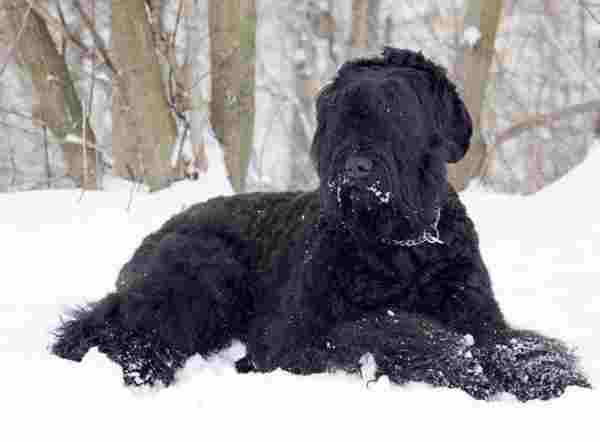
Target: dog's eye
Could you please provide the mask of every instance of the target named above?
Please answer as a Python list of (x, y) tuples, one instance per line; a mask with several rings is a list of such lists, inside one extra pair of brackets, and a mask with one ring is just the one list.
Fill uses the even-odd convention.
[(356, 145), (353, 150), (353, 154), (358, 155), (365, 154), (373, 150), (373, 147), (372, 143), (361, 143), (360, 145)]

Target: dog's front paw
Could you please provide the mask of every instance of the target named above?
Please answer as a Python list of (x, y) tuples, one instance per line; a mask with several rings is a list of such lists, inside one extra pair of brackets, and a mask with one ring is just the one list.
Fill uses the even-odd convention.
[(99, 351), (106, 354), (110, 359), (122, 367), (124, 383), (129, 386), (155, 385), (158, 381), (167, 387), (175, 381), (175, 371), (184, 365), (187, 355), (162, 343), (155, 333), (142, 333), (121, 328), (107, 327), (107, 333), (98, 346)]
[(412, 351), (408, 357), (400, 353), (391, 358), (383, 357), (376, 358), (381, 370), (380, 374), (387, 374), (393, 382), (400, 383), (410, 381), (425, 382), (434, 386), (441, 386), (451, 388), (460, 388), (474, 398), (482, 400), (490, 399), (500, 391), (495, 381), (488, 376), (481, 365), (478, 351), (469, 340), (457, 334), (442, 336), (426, 347), (421, 347), (420, 352)]
[[(441, 363), (438, 369), (430, 370), (430, 374), (433, 378), (441, 381), (440, 385), (446, 385), (452, 388), (460, 388), (473, 397), (482, 400), (488, 400), (495, 396), (500, 391), (498, 386), (494, 379), (489, 377), (483, 368), (478, 350), (473, 345), (471, 336), (460, 337), (447, 343), (444, 355), (440, 360)], [(430, 381), (434, 386), (435, 382)]]
[(546, 400), (561, 396), (568, 386), (591, 387), (589, 382), (578, 366), (577, 358), (573, 351), (557, 340), (549, 339), (532, 333), (528, 333), (509, 338), (506, 342), (494, 344), (487, 351), (487, 371), (496, 378), (505, 391), (514, 395), (521, 401), (536, 399)]

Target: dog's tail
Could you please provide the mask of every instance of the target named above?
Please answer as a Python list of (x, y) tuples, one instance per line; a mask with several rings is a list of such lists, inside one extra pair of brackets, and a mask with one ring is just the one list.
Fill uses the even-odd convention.
[(62, 323), (58, 329), (54, 331), (55, 340), (50, 347), (51, 352), (62, 358), (80, 362), (90, 349), (100, 344), (102, 339), (102, 334), (106, 332), (106, 324), (115, 314), (118, 310), (121, 297), (118, 293), (111, 293), (100, 301), (82, 306), (80, 306), (68, 313), (68, 319), (62, 319)]

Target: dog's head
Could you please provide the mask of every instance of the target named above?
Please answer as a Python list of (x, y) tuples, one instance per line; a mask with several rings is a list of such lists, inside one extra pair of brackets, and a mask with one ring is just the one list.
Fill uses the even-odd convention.
[(317, 128), (314, 138), (311, 154), (321, 180), (321, 205), (323, 211), (349, 225), (357, 225), (370, 236), (384, 239), (401, 240), (417, 236), (434, 224), (447, 195), (446, 163), (459, 161), (467, 151), (472, 131), (471, 119), (455, 87), (446, 76), (445, 70), (428, 60), (423, 55), (407, 50), (386, 48), (381, 57), (350, 61), (342, 66), (334, 80), (322, 90), (317, 101)]

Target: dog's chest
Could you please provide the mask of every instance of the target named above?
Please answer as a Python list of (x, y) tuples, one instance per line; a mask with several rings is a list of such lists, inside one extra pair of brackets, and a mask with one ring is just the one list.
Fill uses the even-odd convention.
[(411, 303), (413, 298), (412, 288), (417, 272), (417, 267), (415, 262), (409, 254), (402, 253), (375, 255), (377, 254), (366, 255), (358, 253), (347, 253), (339, 258), (338, 264), (335, 268), (332, 281), (335, 286), (334, 291), (339, 301), (347, 310), (384, 307), (391, 304), (398, 305), (407, 305)]

